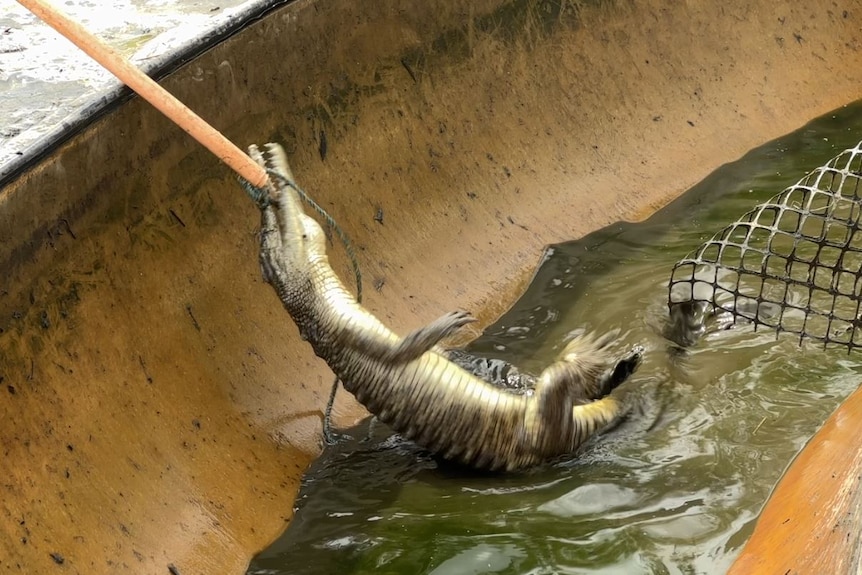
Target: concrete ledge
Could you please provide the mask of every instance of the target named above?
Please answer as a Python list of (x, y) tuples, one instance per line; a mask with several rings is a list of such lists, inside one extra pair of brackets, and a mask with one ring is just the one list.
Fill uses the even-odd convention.
[[(0, 188), (109, 110), (133, 95), (106, 70), (13, 0), (0, 0), (0, 25), (5, 29), (0, 37), (0, 181)], [(201, 0), (193, 5), (166, 3), (156, 7), (127, 2), (112, 2), (108, 6), (86, 2), (66, 2), (61, 8), (153, 78), (160, 79), (257, 18), (291, 0)]]

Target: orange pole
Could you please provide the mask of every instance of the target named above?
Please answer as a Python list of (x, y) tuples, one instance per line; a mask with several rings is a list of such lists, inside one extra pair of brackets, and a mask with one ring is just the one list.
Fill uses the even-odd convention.
[(16, 0), (22, 5), (73, 43), (109, 71), (210, 151), (237, 173), (255, 186), (263, 187), (268, 180), (266, 172), (230, 141), (140, 70), (127, 61), (110, 47), (49, 3), (43, 0)]

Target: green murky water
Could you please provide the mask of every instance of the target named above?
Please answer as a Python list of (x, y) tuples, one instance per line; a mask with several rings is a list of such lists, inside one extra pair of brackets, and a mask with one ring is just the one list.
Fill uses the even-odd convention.
[[(672, 265), (716, 231), (862, 138), (862, 102), (828, 115), (721, 168), (645, 223), (615, 225), (549, 251), (525, 296), (468, 349), (477, 354), (504, 358), (536, 373), (549, 362), (568, 333), (580, 328), (596, 331), (620, 330), (620, 349), (639, 343), (646, 347), (644, 363), (628, 385), (640, 400), (640, 411), (618, 428), (591, 444), (577, 457), (519, 475), (481, 475), (440, 463), (380, 426), (369, 441), (349, 441), (327, 450), (306, 476), (294, 520), (282, 537), (253, 561), (249, 574), (379, 574), (724, 573), (750, 533), (760, 509), (789, 462), (840, 401), (862, 382), (862, 354), (818, 347), (744, 327), (712, 333), (684, 356), (671, 354), (661, 332), (666, 312), (666, 286)], [(365, 428), (349, 432), (363, 438)]]

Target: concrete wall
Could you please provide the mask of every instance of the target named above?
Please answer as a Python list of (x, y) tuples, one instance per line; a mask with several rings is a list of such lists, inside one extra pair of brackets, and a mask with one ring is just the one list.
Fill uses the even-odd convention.
[[(190, 63), (163, 84), (241, 146), (275, 140), (287, 145), (298, 180), (350, 235), (358, 249), (368, 307), (401, 333), (452, 309), (469, 309), (486, 324), (509, 306), (525, 285), (545, 244), (574, 238), (616, 220), (643, 218), (722, 164), (820, 114), (862, 96), (862, 4), (857, 1), (823, 7), (797, 2), (521, 1), (423, 2), (296, 1)], [(107, 116), (0, 192), (0, 564), (10, 572), (47, 573), (61, 555), (67, 572), (165, 573), (170, 563), (182, 573), (241, 573), (251, 554), (275, 538), (289, 520), (300, 474), (319, 451), (321, 418), (332, 375), (302, 341), (257, 269), (255, 236), (258, 215), (228, 170), (147, 105), (135, 100)], [(337, 402), (337, 424), (348, 425), (364, 413), (345, 393)], [(343, 256), (332, 259), (347, 274)]]

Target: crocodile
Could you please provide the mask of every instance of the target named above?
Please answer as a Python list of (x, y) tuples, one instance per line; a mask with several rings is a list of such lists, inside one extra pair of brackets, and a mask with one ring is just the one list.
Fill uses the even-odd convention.
[(271, 175), (264, 188), (245, 187), (261, 211), (259, 262), (264, 280), (271, 285), (302, 336), (364, 407), (397, 433), (445, 459), (479, 469), (508, 471), (526, 468), (575, 451), (593, 435), (616, 424), (628, 412), (629, 403), (617, 388), (640, 365), (642, 348), (636, 348), (617, 361), (609, 351), (611, 336), (596, 338), (585, 334), (568, 341), (557, 359), (538, 376), (529, 379), (530, 389), (520, 393), (504, 389), (485, 378), (470, 360), (453, 361), (440, 342), (476, 319), (464, 311), (453, 311), (401, 338), (358, 302), (341, 281), (328, 262), (325, 233), (315, 219), (306, 214), (283, 149), (277, 144), (265, 144), (263, 151), (251, 145), (248, 154)]

